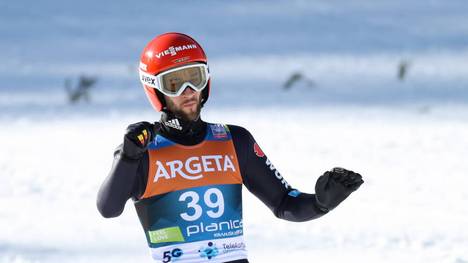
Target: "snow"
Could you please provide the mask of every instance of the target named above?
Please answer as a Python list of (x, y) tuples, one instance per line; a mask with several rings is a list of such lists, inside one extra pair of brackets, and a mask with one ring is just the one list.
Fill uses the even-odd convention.
[[(136, 69), (139, 53), (144, 44), (155, 35), (167, 31), (184, 31), (199, 40), (208, 53), (213, 80), (211, 97), (202, 113), (206, 121), (241, 125), (249, 129), (270, 159), (290, 184), (305, 192), (314, 192), (315, 181), (323, 172), (338, 165), (361, 173), (366, 183), (335, 210), (322, 218), (310, 222), (296, 223), (279, 220), (247, 190), (244, 194), (244, 228), (250, 262), (427, 262), (468, 263), (467, 200), (466, 181), (468, 146), (468, 27), (465, 1), (322, 1), (279, 1), (275, 4), (260, 0), (223, 3), (218, 1), (184, 2), (184, 9), (170, 1), (141, 1), (139, 5), (106, 1), (60, 1), (47, 0), (40, 3), (21, 1), (0, 3), (0, 80), (0, 263), (111, 262), (151, 262), (145, 239), (131, 201), (120, 218), (102, 219), (95, 206), (96, 194), (111, 165), (113, 150), (121, 141), (126, 125), (143, 120), (156, 121), (160, 117), (149, 106), (138, 82)], [(81, 74), (99, 77), (90, 104), (68, 105), (63, 87), (66, 78), (75, 82)], [(287, 92), (281, 87), (293, 72), (301, 72), (316, 83), (312, 88), (300, 83)], [(403, 81), (397, 79), (397, 66), (403, 59), (410, 62), (407, 78)]]

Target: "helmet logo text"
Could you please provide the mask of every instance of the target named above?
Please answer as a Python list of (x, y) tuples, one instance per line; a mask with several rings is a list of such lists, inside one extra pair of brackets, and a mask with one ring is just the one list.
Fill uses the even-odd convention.
[(192, 44), (188, 45), (184, 45), (173, 47), (175, 46), (171, 46), (167, 49), (156, 54), (155, 56), (159, 59), (167, 55), (169, 55), (174, 56), (178, 54), (176, 53), (185, 50), (196, 49), (198, 45)]
[(156, 85), (155, 81), (157, 80), (154, 78), (152, 78), (148, 76), (141, 75), (140, 77), (142, 82), (143, 82), (149, 85)]

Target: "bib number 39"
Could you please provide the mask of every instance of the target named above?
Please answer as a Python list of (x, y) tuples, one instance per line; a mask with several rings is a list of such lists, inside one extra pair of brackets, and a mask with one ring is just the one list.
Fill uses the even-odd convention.
[[(206, 212), (207, 215), (212, 218), (218, 218), (222, 216), (224, 212), (224, 198), (222, 193), (219, 189), (215, 188), (209, 188), (203, 195), (203, 204), (207, 207)], [(203, 207), (199, 204), (200, 200), (200, 197), (198, 193), (194, 191), (189, 191), (184, 193), (179, 197), (179, 201), (187, 203), (187, 209), (191, 210), (180, 214), (181, 218), (187, 221), (194, 221), (198, 219), (202, 216), (203, 212)]]

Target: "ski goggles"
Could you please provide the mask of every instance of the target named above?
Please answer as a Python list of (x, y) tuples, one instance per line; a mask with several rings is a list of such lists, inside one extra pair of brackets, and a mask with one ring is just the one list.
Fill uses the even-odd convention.
[(152, 75), (142, 71), (141, 68), (139, 71), (141, 84), (157, 89), (167, 96), (174, 97), (181, 95), (188, 86), (196, 91), (202, 91), (206, 86), (209, 80), (209, 70), (207, 65), (198, 63), (199, 64), (192, 64), (188, 65), (165, 71), (157, 75)]

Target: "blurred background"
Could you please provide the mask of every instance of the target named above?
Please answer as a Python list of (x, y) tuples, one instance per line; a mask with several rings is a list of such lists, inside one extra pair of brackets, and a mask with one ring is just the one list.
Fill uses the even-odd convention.
[(201, 116), (207, 121), (241, 125), (249, 129), (265, 152), (290, 184), (304, 192), (313, 193), (316, 178), (336, 165), (362, 173), (366, 183), (338, 208), (320, 219), (303, 223), (282, 222), (248, 191), (244, 192), (244, 231), (250, 262), (468, 262), (468, 213), (466, 183), (468, 137), (468, 2), (462, 0), (394, 1), (299, 1), (147, 1), (53, 1), (0, 1), (0, 263), (47, 262), (151, 262), (144, 235), (130, 201), (121, 217), (103, 220), (95, 206), (96, 193), (111, 167), (113, 150), (121, 142), (126, 125), (142, 120), (156, 121), (160, 118), (147, 101), (138, 79), (137, 67), (141, 50), (154, 36), (171, 31), (188, 33), (201, 44), (208, 56), (212, 79), (211, 94)]

